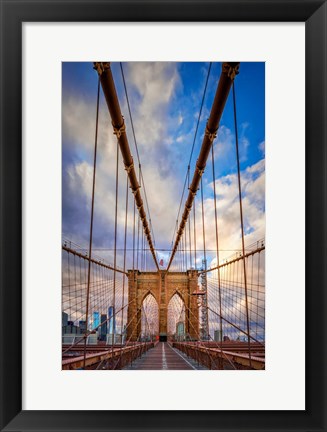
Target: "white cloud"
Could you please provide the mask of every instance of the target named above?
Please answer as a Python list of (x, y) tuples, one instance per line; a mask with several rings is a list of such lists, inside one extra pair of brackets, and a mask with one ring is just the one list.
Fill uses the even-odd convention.
[(176, 141), (177, 143), (181, 143), (185, 141), (186, 137), (185, 135), (181, 135), (177, 137)]
[(235, 155), (231, 153), (235, 144), (235, 139), (233, 134), (230, 129), (223, 125), (219, 127), (217, 137), (214, 143), (215, 156), (215, 160), (219, 160), (228, 158), (234, 161)]
[(263, 156), (265, 155), (265, 141), (262, 141), (258, 146), (259, 150), (261, 151)]
[[(63, 227), (74, 241), (83, 245), (87, 237), (81, 237), (80, 229), (82, 223), (85, 236), (88, 236), (93, 172), (93, 163), (95, 120), (95, 105), (81, 96), (67, 95), (63, 102), (63, 144), (66, 155), (63, 174), (65, 187), (64, 192), (65, 200), (71, 212), (66, 211), (66, 219)], [(158, 245), (168, 245), (167, 239), (171, 237), (173, 230), (173, 222), (177, 212), (177, 208), (180, 197), (180, 185), (175, 173), (171, 168), (170, 155), (166, 147), (157, 142), (158, 147), (157, 151), (140, 150), (141, 161), (146, 160), (142, 167), (143, 177), (145, 181), (147, 196), (151, 212), (152, 222), (156, 239)], [(113, 134), (106, 105), (102, 103), (100, 109), (95, 201), (95, 237), (97, 230), (103, 232), (103, 242), (107, 247), (112, 246), (115, 202), (116, 143), (116, 138)], [(125, 205), (126, 173), (119, 153), (119, 187), (118, 232), (122, 233), (125, 220)], [(131, 132), (129, 127), (129, 144), (136, 160)], [(165, 138), (165, 144), (170, 147), (173, 142), (173, 138), (167, 134)], [(146, 209), (146, 204), (144, 190), (142, 185), (141, 192)], [(73, 222), (68, 220), (68, 213), (72, 213)], [(130, 193), (129, 198), (131, 210), (133, 198)], [(79, 217), (81, 221), (79, 225), (73, 223)], [(130, 220), (129, 236), (132, 230)], [(138, 172), (138, 165), (136, 161), (135, 166)], [(107, 258), (111, 261), (110, 253)], [(67, 157), (71, 153), (73, 157)]]
[(157, 63), (143, 62), (140, 63), (134, 62), (126, 64), (128, 88), (136, 136), (139, 146), (145, 150), (154, 149), (160, 145), (165, 137), (167, 129), (167, 124), (170, 120), (168, 110), (169, 103), (174, 96), (180, 80), (176, 63), (155, 62)]
[[(157, 247), (170, 247), (182, 190), (183, 172), (186, 162), (182, 159), (185, 155), (175, 153), (180, 150), (174, 143), (191, 142), (193, 132), (182, 134), (176, 139), (169, 132), (166, 124), (184, 123), (183, 113), (170, 113), (168, 104), (175, 97), (180, 81), (176, 65), (165, 63), (131, 63), (125, 68), (125, 72), (137, 142), (139, 146), (143, 176), (145, 182)], [(66, 188), (65, 193), (73, 215), (79, 215), (87, 233), (89, 224), (93, 167), (94, 134), (95, 128), (95, 100), (88, 100), (82, 95), (65, 94), (63, 101), (63, 137), (64, 151), (73, 154), (73, 158), (67, 158), (64, 175)], [(100, 110), (95, 208), (99, 239), (105, 244), (112, 242), (115, 199), (116, 139), (113, 134), (107, 108), (102, 98)], [(237, 181), (235, 174), (229, 174), (216, 180), (220, 247), (227, 249), (238, 249), (240, 244), (239, 211)], [(264, 159), (242, 172), (242, 185), (244, 196), (244, 215), (247, 243), (264, 235)], [(222, 125), (219, 129), (218, 137), (215, 144), (215, 154), (216, 162), (223, 160), (229, 164), (231, 168), (235, 165), (235, 145), (234, 136), (230, 129)], [(214, 212), (213, 198), (205, 198), (205, 204), (207, 249), (215, 249)], [(120, 154), (119, 184), (118, 232), (122, 233), (125, 219), (125, 202), (126, 174), (123, 168)], [(130, 147), (134, 157), (135, 166), (137, 171), (137, 163), (132, 134), (125, 100), (121, 100), (121, 107), (125, 118)], [(198, 193), (196, 210), (197, 230), (197, 243), (201, 248), (202, 238), (201, 210)], [(212, 193), (212, 183), (204, 183), (205, 196)], [(145, 194), (142, 186), (141, 192), (145, 206)], [(167, 261), (168, 253), (160, 255)], [(130, 210), (133, 198), (130, 193)], [(130, 220), (129, 235), (132, 230)]]
[[(243, 217), (245, 233), (245, 243), (250, 244), (265, 236), (265, 182), (264, 159), (241, 172), (242, 201), (243, 211)], [(216, 180), (217, 208), (219, 236), (219, 248), (223, 250), (228, 250), (222, 254), (221, 258), (226, 258), (230, 252), (229, 250), (239, 250), (241, 247), (241, 231), (238, 183), (237, 174), (231, 174), (222, 177)], [(205, 210), (206, 220), (214, 221), (214, 201), (212, 197), (205, 200)], [(213, 222), (211, 230), (207, 230), (207, 237), (206, 241), (208, 249), (215, 249), (216, 245), (215, 240), (215, 227)], [(207, 187), (213, 189), (213, 185), (211, 182)]]
[(172, 136), (167, 136), (169, 137), (166, 137), (164, 141), (165, 143), (166, 144), (170, 146), (172, 143), (173, 145), (174, 140)]

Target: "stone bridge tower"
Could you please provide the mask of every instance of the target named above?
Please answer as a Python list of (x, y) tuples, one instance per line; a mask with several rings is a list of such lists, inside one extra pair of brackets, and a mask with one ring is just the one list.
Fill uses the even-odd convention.
[(164, 271), (154, 272), (140, 272), (137, 270), (128, 270), (128, 300), (129, 304), (128, 309), (128, 317), (127, 340), (136, 341), (141, 333), (141, 313), (142, 303), (148, 294), (152, 294), (157, 302), (159, 310), (159, 331), (161, 340), (166, 340), (167, 336), (167, 322), (168, 306), (171, 299), (176, 293), (180, 296), (184, 303), (185, 307), (185, 331), (192, 339), (199, 340), (199, 322), (197, 300), (197, 296), (191, 294), (197, 290), (198, 274), (197, 270), (189, 270), (186, 272), (168, 272)]

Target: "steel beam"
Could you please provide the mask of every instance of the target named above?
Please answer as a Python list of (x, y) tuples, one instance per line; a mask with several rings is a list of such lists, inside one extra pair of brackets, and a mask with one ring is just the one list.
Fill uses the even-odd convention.
[(189, 188), (189, 193), (185, 205), (184, 210), (178, 231), (177, 231), (175, 243), (173, 247), (170, 260), (166, 271), (168, 271), (175, 255), (192, 207), (196, 193), (197, 193), (202, 175), (205, 169), (209, 153), (214, 140), (216, 138), (220, 120), (234, 79), (239, 70), (239, 62), (224, 62), (222, 65), (222, 72), (218, 84), (210, 115), (206, 125), (205, 132), (198, 160), (197, 159), (192, 181)]
[(62, 250), (64, 250), (67, 252), (79, 257), (88, 261), (90, 260), (91, 262), (100, 266), (106, 268), (110, 270), (116, 271), (120, 273), (124, 274), (128, 276), (128, 273), (116, 267), (108, 265), (101, 261), (91, 258), (91, 261), (88, 255), (84, 255), (81, 253), (75, 250), (64, 245), (62, 245)]
[(154, 246), (152, 241), (151, 234), (144, 207), (140, 191), (140, 185), (137, 178), (131, 153), (128, 141), (124, 119), (122, 115), (112, 74), (110, 64), (109, 62), (94, 62), (94, 68), (98, 73), (103, 91), (111, 118), (114, 133), (117, 137), (123, 160), (129, 179), (131, 188), (133, 193), (138, 211), (142, 222), (145, 235), (157, 269), (159, 270), (159, 267), (155, 253)]
[[(214, 267), (199, 272), (199, 275), (213, 271), (224, 267), (239, 261), (243, 259), (243, 255), (233, 259), (230, 259), (230, 261), (226, 261), (226, 262)], [(259, 253), (265, 250), (265, 246), (262, 246), (244, 255), (245, 258), (247, 258), (257, 253)]]

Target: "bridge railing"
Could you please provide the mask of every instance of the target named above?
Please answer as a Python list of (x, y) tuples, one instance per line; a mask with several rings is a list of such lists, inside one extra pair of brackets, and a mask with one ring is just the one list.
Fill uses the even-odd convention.
[(181, 351), (199, 363), (211, 370), (222, 369), (250, 369), (261, 370), (265, 369), (264, 348), (261, 344), (251, 344), (251, 358), (249, 357), (247, 344), (238, 342), (239, 343), (231, 343), (229, 346), (225, 344), (220, 345), (211, 343), (207, 344), (200, 342), (172, 342), (172, 346)]
[[(264, 242), (260, 241), (255, 244), (256, 248), (252, 248), (246, 252), (245, 257), (241, 255), (229, 258), (217, 267), (210, 269), (206, 273), (207, 295), (209, 330), (212, 339), (219, 342), (224, 340), (245, 341), (249, 338), (253, 341), (264, 343), (265, 339), (265, 249)], [(245, 277), (244, 274), (244, 260), (245, 262)]]
[[(127, 288), (128, 284), (126, 274), (122, 269), (116, 268), (94, 255), (90, 260), (85, 249), (69, 241), (64, 239), (62, 246), (62, 336), (68, 335), (75, 336), (72, 345), (87, 345), (87, 341), (91, 334), (96, 344), (106, 341), (108, 335), (118, 334), (124, 336), (127, 318), (127, 311), (128, 303)], [(88, 267), (90, 261), (90, 271), (89, 295), (88, 296)], [(87, 299), (88, 301), (88, 318), (87, 315)]]
[[(117, 370), (122, 369), (133, 362), (139, 357), (155, 346), (155, 342), (149, 342), (145, 343), (136, 343), (123, 347), (116, 347), (112, 350), (111, 348), (105, 349), (104, 347), (97, 349), (89, 350), (86, 356), (85, 365), (85, 369), (106, 369)], [(81, 352), (72, 351), (72, 353), (67, 352), (62, 361), (62, 370), (73, 370), (82, 369), (84, 366), (84, 355), (82, 349)], [(73, 357), (69, 356), (73, 353)]]

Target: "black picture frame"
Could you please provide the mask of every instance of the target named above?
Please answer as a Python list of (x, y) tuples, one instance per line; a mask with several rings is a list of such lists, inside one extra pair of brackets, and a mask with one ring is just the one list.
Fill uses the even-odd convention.
[[(1, 297), (0, 382), (1, 387), (0, 428), (4, 431), (46, 430), (57, 431), (115, 431), (157, 431), (228, 431), (259, 430), (280, 431), (284, 430), (301, 431), (326, 431), (327, 377), (326, 263), (326, 93), (327, 60), (326, 51), (327, 11), (326, 0), (199, 0), (148, 1), (130, 0), (111, 1), (85, 0), (48, 1), (43, 0), (1, 0), (1, 167), (0, 171), (1, 187), (1, 240), (0, 257)], [(34, 22), (161, 21), (282, 22), (305, 22), (306, 78), (306, 174), (306, 231), (305, 236), (306, 278), (306, 411), (159, 411), (59, 411), (22, 411), (22, 324), (21, 320), (22, 304), (22, 65), (22, 22)], [(296, 70), (285, 70), (285, 80), (291, 79)], [(295, 352), (293, 359), (285, 359), (285, 368), (291, 367), (296, 358)]]

